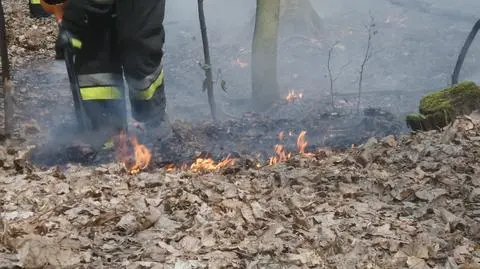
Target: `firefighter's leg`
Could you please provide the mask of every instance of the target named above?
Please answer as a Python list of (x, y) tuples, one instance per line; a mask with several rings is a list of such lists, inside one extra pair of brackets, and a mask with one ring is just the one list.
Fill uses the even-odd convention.
[[(75, 64), (78, 71), (78, 78), (80, 86), (80, 97), (84, 106), (86, 114), (91, 123), (94, 133), (103, 135), (96, 140), (104, 139), (119, 133), (125, 127), (126, 119), (125, 96), (123, 86), (123, 80), (120, 59), (116, 44), (117, 36), (114, 17), (112, 12), (100, 14), (93, 14), (84, 10), (85, 23), (75, 34), (82, 43), (82, 47), (78, 53)], [(73, 12), (72, 17), (81, 13), (80, 6), (76, 6), (75, 9), (70, 10), (68, 5), (65, 11), (64, 21), (68, 18), (69, 12)]]
[(29, 0), (29, 9), (30, 17), (35, 18), (45, 18), (50, 16), (50, 14), (43, 9), (41, 5), (40, 0)]
[(164, 88), (164, 74), (162, 65), (163, 51), (165, 36), (163, 24), (165, 4), (165, 0), (127, 0), (118, 2), (118, 16), (117, 27), (119, 34), (119, 44), (123, 51), (122, 60), (128, 87), (132, 110), (132, 117), (136, 120), (145, 123), (147, 128), (157, 133), (159, 139), (165, 139), (171, 136), (172, 131), (166, 111), (166, 100)]

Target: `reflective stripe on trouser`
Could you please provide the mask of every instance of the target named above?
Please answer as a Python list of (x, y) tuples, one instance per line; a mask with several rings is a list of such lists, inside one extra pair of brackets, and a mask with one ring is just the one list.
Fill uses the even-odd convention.
[(89, 117), (94, 130), (98, 130), (102, 129), (106, 132), (111, 132), (116, 133), (122, 128), (124, 128), (125, 108), (125, 96), (124, 89), (122, 85), (123, 79), (120, 74), (106, 73), (97, 73), (93, 74), (80, 74), (78, 77), (80, 88), (80, 96), (87, 114)]
[(132, 117), (141, 122), (151, 122), (162, 121), (165, 113), (166, 103), (166, 99), (164, 89), (164, 74), (163, 67), (159, 66), (157, 70), (151, 75), (142, 80), (136, 80), (127, 77), (127, 81), (130, 89), (129, 91), (132, 110)]
[(41, 5), (40, 0), (29, 0), (29, 8), (30, 16), (34, 18), (42, 18), (49, 17), (50, 15), (49, 13), (45, 11)]
[(95, 74), (88, 74), (78, 75), (80, 90), (81, 99), (85, 101), (90, 100), (119, 100), (124, 99), (124, 95), (123, 88), (120, 86), (122, 81), (122, 77), (120, 74), (104, 73), (99, 73)]
[(147, 101), (151, 99), (154, 95), (157, 90), (163, 85), (164, 81), (164, 74), (163, 69), (160, 69), (160, 74), (157, 75), (155, 80), (147, 87), (140, 90), (134, 90), (133, 96), (135, 100), (142, 100)]

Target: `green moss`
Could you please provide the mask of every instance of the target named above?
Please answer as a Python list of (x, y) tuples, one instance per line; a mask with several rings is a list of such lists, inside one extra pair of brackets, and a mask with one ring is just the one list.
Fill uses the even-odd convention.
[(420, 100), (419, 113), (411, 114), (406, 117), (407, 125), (414, 130), (429, 130), (441, 128), (447, 125), (458, 115), (469, 114), (474, 110), (480, 108), (480, 88), (474, 83), (470, 81), (465, 81), (456, 85), (428, 94)]
[(406, 116), (406, 118), (407, 121), (415, 121), (424, 120), (426, 119), (425, 116), (419, 113), (413, 113)]
[(420, 102), (419, 112), (424, 115), (432, 114), (441, 111), (445, 111), (449, 113), (455, 113), (458, 108), (455, 106), (459, 106), (472, 105), (472, 100), (476, 104), (480, 98), (480, 88), (474, 83), (470, 81), (466, 81), (455, 85), (441, 90), (436, 92), (431, 93), (422, 98)]
[(418, 113), (414, 113), (406, 116), (406, 122), (407, 126), (413, 130), (413, 131), (426, 130), (428, 129), (430, 125), (430, 121), (423, 115)]

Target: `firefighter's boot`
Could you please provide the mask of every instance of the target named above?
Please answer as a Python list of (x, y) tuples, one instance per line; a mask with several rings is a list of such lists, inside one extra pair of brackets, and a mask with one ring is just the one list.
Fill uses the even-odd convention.
[(163, 69), (155, 81), (146, 89), (138, 90), (130, 90), (130, 96), (132, 111), (132, 116), (135, 120), (144, 124), (147, 134), (163, 142), (169, 140), (173, 135), (173, 131), (166, 109), (166, 95), (165, 97)]

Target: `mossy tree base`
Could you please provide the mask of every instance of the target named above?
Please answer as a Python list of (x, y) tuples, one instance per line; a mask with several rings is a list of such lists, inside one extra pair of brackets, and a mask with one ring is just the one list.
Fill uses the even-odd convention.
[(466, 81), (459, 84), (454, 85), (436, 92), (430, 93), (421, 99), (419, 109), (419, 113), (411, 114), (406, 117), (406, 124), (414, 131), (424, 131), (440, 129), (448, 125), (459, 115), (467, 115), (480, 108), (480, 88), (474, 82)]

